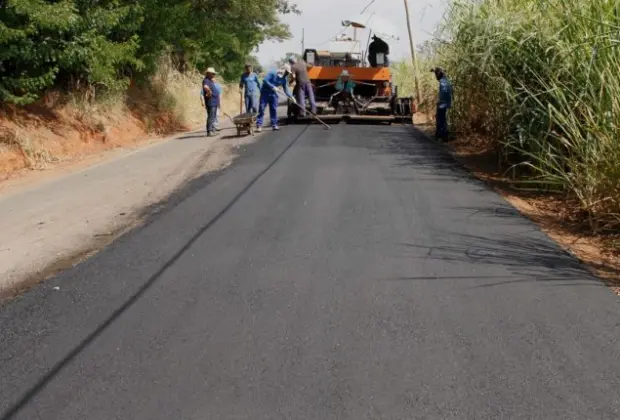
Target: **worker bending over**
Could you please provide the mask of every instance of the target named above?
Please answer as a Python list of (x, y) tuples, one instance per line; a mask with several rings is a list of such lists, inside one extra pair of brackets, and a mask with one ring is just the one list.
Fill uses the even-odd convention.
[(300, 110), (299, 117), (305, 117), (306, 112), (305, 103), (306, 96), (308, 97), (312, 113), (316, 113), (316, 104), (312, 85), (309, 77), (307, 63), (302, 59), (296, 60), (292, 57), (288, 59), (291, 66), (292, 72), (296, 82), (295, 90), (297, 101), (300, 106)]
[(281, 69), (268, 72), (263, 81), (259, 104), (259, 110), (257, 118), (257, 130), (258, 132), (262, 131), (263, 122), (266, 108), (269, 107), (271, 123), (273, 130), (279, 130), (278, 123), (277, 110), (279, 101), (278, 94), (278, 87), (282, 87), (286, 96), (290, 98), (295, 103), (297, 102), (290, 92), (287, 79), (291, 71), (290, 65), (286, 64)]
[(260, 82), (257, 74), (253, 70), (253, 66), (250, 64), (245, 64), (245, 72), (241, 75), (239, 87), (241, 95), (245, 89), (245, 105), (247, 113), (256, 113), (258, 110), (258, 96), (260, 89)]

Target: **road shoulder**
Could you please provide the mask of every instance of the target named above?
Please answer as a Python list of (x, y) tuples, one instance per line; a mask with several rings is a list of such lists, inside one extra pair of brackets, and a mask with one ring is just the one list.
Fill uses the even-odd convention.
[(0, 229), (3, 233), (0, 242), (0, 299), (11, 297), (55, 274), (71, 267), (105, 247), (125, 232), (143, 223), (148, 212), (157, 211), (158, 205), (199, 177), (222, 170), (230, 165), (242, 149), (255, 141), (258, 137), (246, 136), (237, 137), (231, 124), (226, 124), (218, 137), (207, 138), (202, 131), (194, 131), (148, 144), (136, 149), (115, 150), (50, 172), (43, 178), (36, 176), (15, 180), (0, 192)]
[[(584, 218), (569, 212), (569, 207), (565, 198), (518, 189), (505, 173), (498, 171), (497, 158), (493, 151), (487, 149), (485, 143), (471, 138), (457, 139), (445, 144), (446, 150), (473, 175), (502, 196), (523, 215), (535, 223), (547, 235), (565, 250), (581, 261), (591, 272), (604, 281), (616, 294), (620, 295), (620, 254), (617, 246), (620, 235), (596, 234), (589, 231), (584, 227)], [(431, 139), (434, 128), (431, 123), (416, 123), (416, 129)]]

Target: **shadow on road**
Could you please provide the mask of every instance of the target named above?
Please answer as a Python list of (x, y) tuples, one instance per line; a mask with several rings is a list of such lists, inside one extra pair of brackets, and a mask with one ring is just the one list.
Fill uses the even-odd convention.
[[(500, 280), (475, 286), (477, 289), (517, 283), (536, 282), (557, 282), (556, 285), (565, 286), (605, 286), (598, 280), (574, 257), (561, 249), (550, 240), (543, 237), (527, 235), (504, 235), (492, 237), (444, 232), (445, 237), (449, 239), (446, 244), (431, 246), (413, 243), (402, 243), (412, 259), (437, 260), (442, 262), (480, 265), (480, 272), (487, 268), (494, 269), (496, 265), (505, 268), (510, 274), (502, 276), (455, 276), (442, 278), (451, 280), (468, 279), (487, 279)], [(400, 280), (440, 280), (442, 277), (430, 278), (405, 277)]]
[(415, 128), (411, 131), (406, 132), (383, 130), (377, 132), (377, 136), (382, 137), (385, 141), (384, 145), (378, 153), (395, 155), (397, 160), (396, 166), (400, 167), (407, 166), (415, 167), (417, 172), (415, 179), (417, 181), (448, 182), (454, 182), (471, 185), (481, 191), (485, 191), (489, 188), (481, 181), (474, 177), (465, 167), (446, 151), (442, 145), (429, 138), (423, 133)]
[[(480, 280), (476, 288), (528, 282), (551, 282), (555, 285), (586, 286), (599, 286), (604, 287), (604, 283), (591, 274), (579, 260), (563, 250), (511, 205), (500, 200), (489, 200), (486, 194), (479, 205), (459, 205), (444, 210), (451, 221), (464, 220), (466, 224), (456, 223), (453, 231), (447, 230), (438, 232), (433, 236), (434, 242), (441, 244), (432, 246), (421, 243), (411, 243), (401, 244), (408, 249), (404, 257), (453, 263), (480, 265), (481, 276), (444, 276), (404, 277), (394, 280)], [(486, 184), (475, 177), (440, 145), (419, 131), (414, 129), (413, 136), (387, 130), (382, 130), (376, 134), (385, 140), (381, 152), (393, 154), (396, 158), (396, 167), (415, 167), (416, 171), (410, 181), (435, 183), (439, 182), (456, 183), (467, 189), (467, 193), (490, 192)], [(485, 228), (480, 235), (470, 234), (468, 229), (461, 227), (473, 224), (487, 227), (494, 226), (497, 230)], [(504, 275), (482, 275), (485, 268), (496, 271), (499, 265), (509, 273)], [(406, 177), (396, 177), (396, 181), (409, 181)], [(604, 270), (605, 266), (595, 267)]]

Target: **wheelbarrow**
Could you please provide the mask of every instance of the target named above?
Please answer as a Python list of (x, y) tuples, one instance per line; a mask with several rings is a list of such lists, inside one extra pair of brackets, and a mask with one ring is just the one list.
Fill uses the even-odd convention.
[(236, 127), (238, 136), (241, 136), (241, 133), (245, 131), (250, 135), (254, 135), (255, 131), (256, 121), (256, 114), (252, 113), (247, 113), (247, 112), (238, 115), (232, 118), (232, 120)]

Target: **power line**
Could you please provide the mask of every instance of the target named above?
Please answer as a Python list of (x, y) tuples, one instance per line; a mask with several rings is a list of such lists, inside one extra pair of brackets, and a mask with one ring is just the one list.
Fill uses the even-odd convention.
[(361, 12), (360, 14), (363, 14), (375, 1), (376, 0), (371, 0), (370, 3), (367, 4)]

